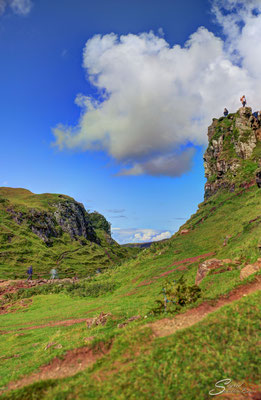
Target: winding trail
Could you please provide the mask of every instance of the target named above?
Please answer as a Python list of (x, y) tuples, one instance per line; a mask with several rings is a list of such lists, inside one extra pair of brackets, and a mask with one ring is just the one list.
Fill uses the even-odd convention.
[[(56, 357), (33, 374), (26, 376), (15, 382), (12, 382), (2, 390), (7, 391), (20, 388), (41, 380), (52, 379), (60, 379), (68, 376), (72, 376), (90, 366), (97, 360), (103, 357), (111, 349), (107, 348), (100, 348), (98, 352), (94, 351), (88, 346), (68, 351), (62, 359)], [(261, 277), (257, 276), (255, 281), (238, 287), (233, 290), (226, 296), (219, 298), (213, 306), (208, 302), (204, 302), (197, 307), (189, 310), (183, 314), (179, 314), (173, 318), (165, 318), (146, 325), (152, 329), (155, 337), (163, 337), (172, 334), (181, 329), (189, 327), (201, 321), (208, 315), (224, 306), (261, 289)], [(72, 320), (51, 322), (44, 325), (24, 328), (31, 329), (41, 328), (45, 326), (54, 326), (65, 323), (70, 324), (86, 321), (88, 319)], [(93, 337), (88, 338), (92, 341)]]
[(70, 376), (74, 375), (79, 372), (89, 367), (96, 361), (101, 358), (107, 353), (109, 352), (109, 348), (105, 348), (105, 346), (101, 346), (96, 351), (89, 347), (83, 347), (67, 351), (61, 360), (61, 358), (56, 357), (47, 364), (41, 367), (38, 371), (19, 380), (15, 382), (11, 382), (6, 388), (6, 390), (11, 390), (18, 389), (38, 381), (50, 379), (59, 379)]
[(162, 337), (167, 336), (176, 332), (177, 330), (186, 328), (191, 326), (204, 319), (208, 315), (224, 306), (252, 293), (261, 290), (261, 277), (257, 276), (255, 281), (244, 285), (241, 285), (231, 291), (227, 296), (223, 296), (218, 299), (214, 304), (207, 302), (202, 303), (197, 307), (189, 310), (182, 314), (179, 314), (173, 318), (165, 318), (154, 322), (147, 325), (152, 328), (152, 331), (156, 337)]

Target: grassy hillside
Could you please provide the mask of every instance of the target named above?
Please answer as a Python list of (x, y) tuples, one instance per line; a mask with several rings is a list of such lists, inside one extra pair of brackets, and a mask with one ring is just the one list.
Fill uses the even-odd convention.
[[(30, 289), (24, 289), (4, 299), (4, 307), (8, 307), (9, 312), (1, 316), (2, 341), (0, 345), (2, 357), (1, 367), (3, 399), (138, 399), (210, 399), (209, 391), (215, 388), (215, 383), (219, 380), (229, 378), (235, 383), (239, 384), (248, 382), (255, 392), (259, 381), (258, 327), (260, 316), (260, 291), (243, 296), (245, 284), (252, 285), (261, 276), (259, 272), (242, 281), (240, 277), (240, 270), (247, 263), (256, 261), (260, 257), (259, 242), (261, 235), (261, 210), (260, 191), (256, 185), (245, 189), (239, 188), (233, 193), (219, 192), (200, 205), (198, 210), (170, 240), (154, 244), (140, 253), (135, 260), (128, 260), (87, 281), (83, 280), (73, 287), (59, 284)], [(171, 314), (154, 316), (149, 312), (154, 308), (156, 299), (163, 299), (162, 290), (167, 281), (177, 280), (183, 275), (188, 285), (193, 285), (199, 263), (214, 256), (218, 258), (230, 258), (238, 263), (228, 262), (228, 268), (208, 273), (200, 285), (201, 297), (193, 303), (187, 304), (176, 312), (182, 314), (206, 304), (210, 308), (222, 296), (227, 296), (233, 290), (240, 287), (242, 298), (223, 307), (212, 312), (207, 318), (188, 328), (170, 333), (165, 337), (155, 337), (153, 324), (160, 323), (163, 329), (167, 322), (163, 318), (174, 318)], [(50, 364), (50, 368), (55, 357), (61, 358), (61, 370), (69, 371), (67, 353), (74, 360), (73, 351), (79, 349), (93, 349), (92, 362), (88, 368), (82, 370), (75, 367), (77, 361), (72, 361), (77, 374), (72, 376), (42, 375), (43, 381), (32, 379), (41, 366)], [(93, 318), (102, 312), (113, 314), (106, 324), (87, 328), (84, 321), (68, 326), (52, 324), (70, 319)], [(18, 381), (26, 376), (33, 376), (14, 391), (4, 392), (10, 382)], [(117, 327), (130, 317), (138, 315), (142, 318), (121, 328)], [(187, 234), (180, 234), (183, 229), (189, 230)]]
[[(35, 277), (48, 277), (50, 269), (54, 267), (58, 268), (60, 277), (71, 277), (75, 275), (79, 277), (85, 277), (94, 273), (98, 268), (103, 270), (114, 264), (137, 254), (138, 249), (123, 248), (111, 239), (108, 229), (109, 224), (104, 217), (97, 213), (86, 213), (97, 238), (96, 242), (89, 240), (84, 237), (77, 237), (73, 239), (57, 225), (59, 236), (51, 238), (51, 243), (46, 243), (32, 231), (31, 226), (36, 227), (45, 224), (46, 215), (52, 215), (55, 209), (53, 205), (68, 201), (73, 204), (74, 200), (68, 196), (57, 194), (44, 194), (36, 195), (24, 189), (0, 188), (0, 279), (13, 279), (25, 277), (25, 272), (29, 265), (33, 265)], [(15, 218), (19, 218), (22, 213), (23, 221), (19, 224)], [(32, 220), (31, 209), (36, 213), (37, 217)]]
[[(213, 122), (209, 129), (209, 146), (204, 156), (207, 181), (205, 188), (205, 201), (198, 206), (198, 210), (171, 239), (152, 244), (138, 253), (135, 258), (122, 260), (122, 255), (138, 249), (119, 246), (111, 241), (105, 222), (98, 214), (93, 216), (94, 233), (90, 230), (92, 240), (82, 244), (83, 238), (72, 239), (69, 234), (64, 233), (46, 244), (30, 231), (25, 223), (17, 225), (6, 209), (11, 207), (27, 211), (29, 202), (34, 207), (52, 213), (55, 201), (61, 202), (59, 195), (43, 195), (39, 197), (23, 190), (17, 194), (3, 192), (0, 201), (1, 213), (2, 270), (6, 276), (10, 271), (18, 271), (31, 259), (45, 272), (55, 261), (65, 273), (75, 269), (85, 276), (87, 271), (103, 265), (103, 272), (75, 282), (57, 282), (29, 288), (7, 287), (0, 281), (1, 311), (1, 331), (0, 350), (1, 354), (0, 381), (1, 398), (12, 400), (122, 399), (199, 400), (213, 398), (209, 392), (215, 390), (217, 381), (229, 379), (234, 386), (218, 397), (224, 399), (261, 399), (260, 376), (260, 337), (259, 333), (261, 288), (261, 191), (255, 183), (255, 174), (260, 163), (261, 121), (252, 120), (251, 109), (247, 108)], [(217, 260), (215, 266), (207, 271), (199, 286), (194, 285), (197, 274), (213, 256)], [(252, 274), (244, 278), (241, 270), (246, 267), (252, 269)], [(67, 204), (72, 201), (65, 196), (62, 200)]]

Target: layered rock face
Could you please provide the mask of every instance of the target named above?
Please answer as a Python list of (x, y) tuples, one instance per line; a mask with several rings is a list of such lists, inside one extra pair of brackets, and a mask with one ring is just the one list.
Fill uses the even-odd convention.
[(63, 202), (54, 204), (55, 210), (53, 215), (57, 223), (62, 229), (65, 232), (69, 233), (72, 239), (78, 236), (82, 236), (87, 239), (93, 241), (97, 241), (97, 240), (90, 218), (82, 204), (75, 201), (67, 201)]
[(42, 239), (47, 245), (51, 245), (51, 239), (60, 236), (64, 233), (68, 233), (73, 241), (79, 237), (83, 237), (88, 240), (99, 244), (99, 240), (96, 235), (93, 224), (91, 220), (90, 214), (87, 213), (83, 205), (73, 200), (65, 200), (67, 201), (56, 202), (51, 205), (53, 212), (46, 211), (42, 211), (32, 208), (25, 212), (17, 211), (12, 208), (7, 208), (7, 210), (12, 216), (15, 221), (20, 225), (24, 223), (29, 226), (32, 232)]
[(209, 145), (204, 155), (204, 165), (207, 182), (205, 186), (205, 199), (216, 193), (219, 189), (224, 188), (234, 192), (236, 186), (255, 178), (255, 172), (259, 166), (259, 159), (261, 155), (260, 147), (261, 135), (261, 118), (253, 116), (251, 107), (242, 107), (235, 113), (219, 119), (214, 119), (208, 130), (208, 135)]

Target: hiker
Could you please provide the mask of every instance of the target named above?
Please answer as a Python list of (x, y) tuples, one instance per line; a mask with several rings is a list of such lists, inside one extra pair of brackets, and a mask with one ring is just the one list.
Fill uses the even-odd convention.
[(32, 280), (33, 269), (31, 264), (31, 266), (27, 269), (27, 272), (28, 276), (27, 281)]
[(259, 170), (256, 174), (256, 183), (259, 189), (260, 187), (261, 189), (261, 171)]
[(51, 276), (52, 281), (53, 280), (58, 278), (58, 274), (56, 269), (54, 268), (52, 268), (50, 272)]
[(258, 111), (256, 111), (252, 113), (253, 117), (256, 119), (258, 119)]
[(228, 108), (224, 108), (224, 117), (227, 117), (228, 113), (229, 113), (227, 109)]
[(241, 102), (243, 107), (247, 106), (246, 105), (246, 98), (244, 94), (240, 99)]

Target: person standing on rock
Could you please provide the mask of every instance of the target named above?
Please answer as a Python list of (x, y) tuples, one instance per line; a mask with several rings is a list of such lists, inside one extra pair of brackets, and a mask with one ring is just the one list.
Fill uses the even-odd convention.
[(227, 109), (228, 108), (224, 108), (224, 117), (227, 117), (228, 113), (229, 113)]
[(244, 94), (240, 99), (241, 102), (243, 107), (247, 106), (246, 105), (246, 98)]
[(28, 276), (27, 281), (32, 280), (33, 269), (31, 264), (27, 270), (27, 272)]

